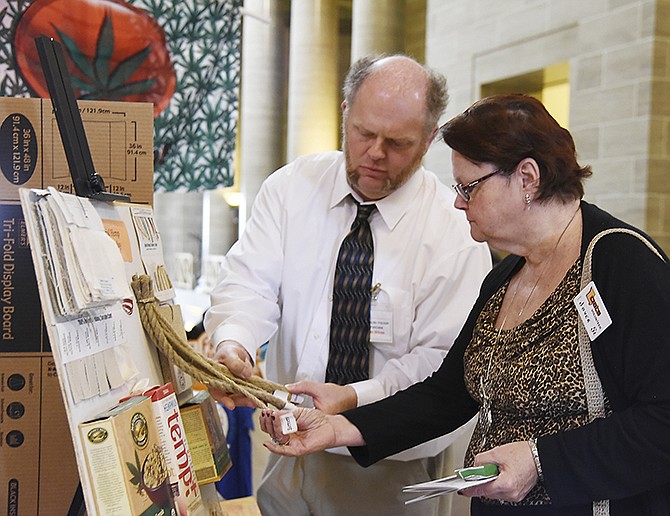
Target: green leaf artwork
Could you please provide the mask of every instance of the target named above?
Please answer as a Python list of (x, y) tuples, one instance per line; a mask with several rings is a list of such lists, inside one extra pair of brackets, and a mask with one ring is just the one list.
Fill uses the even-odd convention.
[(137, 451), (135, 449), (135, 464), (129, 463), (131, 462), (126, 462), (127, 467), (129, 470), (132, 476), (130, 480), (131, 484), (136, 487), (138, 495), (143, 492), (142, 481), (142, 468)]
[(111, 66), (110, 62), (114, 47), (114, 33), (112, 19), (105, 14), (98, 38), (96, 52), (91, 62), (73, 39), (67, 34), (54, 25), (54, 27), (64, 46), (64, 50), (82, 74), (83, 79), (76, 76), (72, 77), (73, 86), (81, 90), (80, 99), (87, 100), (120, 100), (131, 94), (141, 94), (147, 92), (156, 81), (152, 79), (131, 82), (130, 79), (151, 54), (151, 47), (147, 46), (119, 63), (114, 69), (110, 71)]
[(203, 0), (188, 2), (169, 0), (132, 0), (133, 5), (146, 10), (155, 18), (165, 31), (168, 48), (174, 63), (177, 76), (176, 90), (167, 108), (155, 121), (155, 191), (192, 190), (213, 189), (233, 185), (233, 162), (238, 115), (238, 95), (240, 71), (241, 0), (221, 0), (214, 2)]

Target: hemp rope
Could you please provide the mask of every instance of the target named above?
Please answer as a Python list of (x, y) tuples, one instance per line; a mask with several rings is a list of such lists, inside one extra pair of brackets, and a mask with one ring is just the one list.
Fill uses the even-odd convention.
[(284, 408), (286, 402), (272, 394), (275, 390), (288, 392), (284, 386), (264, 379), (254, 375), (248, 379), (240, 378), (232, 374), (227, 367), (208, 358), (195, 351), (183, 338), (179, 336), (170, 323), (161, 314), (159, 310), (159, 303), (153, 292), (151, 278), (147, 275), (133, 275), (131, 285), (138, 303), (138, 309), (142, 326), (160, 352), (182, 370), (205, 385), (228, 394), (240, 394), (250, 399), (259, 408), (267, 408), (268, 403), (279, 409)]

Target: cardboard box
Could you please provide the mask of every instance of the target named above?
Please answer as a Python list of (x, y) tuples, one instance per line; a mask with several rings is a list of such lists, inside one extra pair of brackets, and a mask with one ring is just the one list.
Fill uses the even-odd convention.
[[(1, 262), (0, 302), (3, 326), (0, 335), (0, 478), (0, 507), (7, 508), (8, 514), (67, 514), (70, 508), (76, 509), (79, 476), (65, 407), (48, 337), (43, 322), (40, 300), (18, 192), (20, 187), (41, 188), (52, 186), (65, 191), (72, 191), (72, 184), (49, 99), (0, 98), (0, 184)], [(79, 105), (96, 169), (111, 192), (130, 194), (133, 202), (151, 204), (153, 200), (153, 112), (150, 104), (94, 101), (81, 101)]]
[(202, 485), (218, 481), (230, 468), (232, 464), (221, 420), (215, 402), (208, 391), (196, 391), (192, 397), (180, 406), (181, 415), (192, 457), (198, 483)]
[(188, 442), (181, 418), (177, 398), (171, 383), (164, 384), (145, 393), (152, 398), (152, 407), (158, 434), (162, 444), (168, 471), (170, 484), (176, 502), (178, 515), (183, 516), (187, 514), (193, 516), (208, 513), (201, 498)]
[(175, 508), (169, 477), (160, 439), (155, 423), (150, 396), (134, 396), (92, 420), (79, 425), (87, 467), (93, 488), (97, 514), (106, 515), (174, 515)]
[(9, 515), (40, 514), (67, 514), (75, 496), (79, 482), (78, 472), (67, 418), (53, 359), (46, 355), (39, 357), (22, 354), (13, 354), (13, 359), (0, 361), (0, 465), (0, 480), (0, 507)]
[[(130, 195), (132, 203), (153, 204), (153, 109), (151, 103), (112, 102), (108, 101), (78, 101), (79, 107), (96, 172), (102, 177), (108, 192)], [(43, 188), (51, 186), (68, 193), (75, 193), (50, 99), (22, 98), (0, 98), (0, 201), (18, 200), (18, 188)]]
[(0, 241), (2, 250), (0, 268), (2, 275), (0, 290), (2, 329), (0, 336), (0, 465), (0, 507), (7, 508), (9, 514), (66, 514), (75, 496), (79, 482), (78, 472), (67, 417), (56, 370), (43, 322), (34, 269), (27, 238), (25, 221), (21, 207), (18, 202), (0, 203)]

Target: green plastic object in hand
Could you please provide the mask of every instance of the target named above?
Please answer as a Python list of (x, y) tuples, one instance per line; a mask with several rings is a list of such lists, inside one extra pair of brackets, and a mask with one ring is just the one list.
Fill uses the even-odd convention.
[(456, 474), (462, 479), (468, 481), (473, 480), (480, 480), (495, 477), (499, 474), (498, 466), (495, 464), (485, 464), (483, 465), (459, 469), (455, 470)]

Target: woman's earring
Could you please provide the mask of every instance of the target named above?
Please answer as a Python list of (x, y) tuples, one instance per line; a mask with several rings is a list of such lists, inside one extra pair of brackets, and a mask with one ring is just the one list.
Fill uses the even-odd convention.
[(531, 198), (530, 194), (526, 193), (524, 197), (525, 204), (529, 207), (532, 201), (532, 196)]

